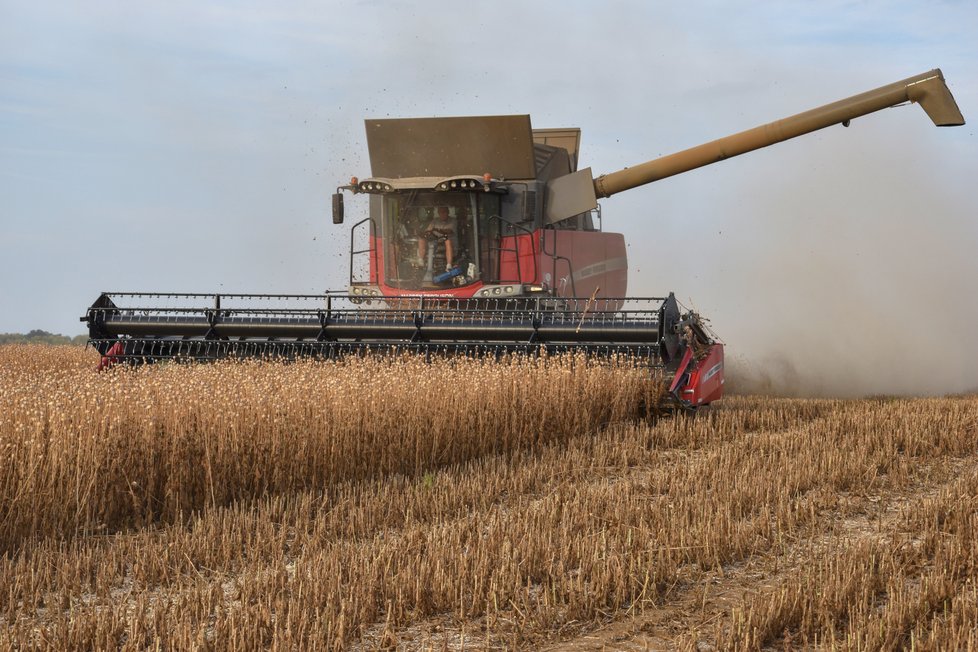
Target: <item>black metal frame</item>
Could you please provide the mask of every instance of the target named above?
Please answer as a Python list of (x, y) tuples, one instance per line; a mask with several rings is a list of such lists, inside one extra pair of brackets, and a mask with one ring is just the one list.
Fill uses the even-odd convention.
[[(368, 254), (368, 276), (378, 280), (382, 277), (379, 274), (378, 259), (375, 245), (377, 234), (376, 221), (371, 217), (367, 217), (352, 225), (350, 233), (350, 263), (349, 282), (351, 286), (357, 284), (364, 284), (364, 282), (355, 280), (354, 273), (355, 257), (364, 254)], [(367, 236), (368, 246), (366, 249), (358, 250), (354, 250), (356, 233), (358, 228), (363, 224), (369, 222), (369, 231)], [(366, 283), (373, 282), (369, 279)]]
[(333, 357), (370, 352), (467, 355), (471, 356), (576, 352), (603, 358), (626, 357), (645, 366), (675, 367), (685, 348), (678, 329), (690, 315), (681, 315), (675, 297), (584, 299), (557, 299), (547, 296), (479, 299), (454, 299), (435, 297), (369, 297), (339, 294), (291, 295), (103, 293), (81, 319), (89, 324), (90, 343), (104, 356), (116, 345), (112, 357), (136, 362), (169, 359), (209, 360), (232, 357)]

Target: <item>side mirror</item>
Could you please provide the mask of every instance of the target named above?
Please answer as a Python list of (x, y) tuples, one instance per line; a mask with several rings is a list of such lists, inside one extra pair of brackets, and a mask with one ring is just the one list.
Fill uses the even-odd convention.
[(332, 218), (334, 224), (342, 224), (344, 216), (344, 200), (343, 193), (338, 192), (332, 195)]

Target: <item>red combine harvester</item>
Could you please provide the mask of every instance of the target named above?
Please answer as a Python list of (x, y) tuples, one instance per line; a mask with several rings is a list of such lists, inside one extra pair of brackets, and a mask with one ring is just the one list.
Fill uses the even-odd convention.
[(723, 390), (723, 348), (695, 312), (683, 310), (672, 293), (664, 297), (627, 297), (627, 262), (624, 235), (602, 231), (598, 199), (836, 124), (846, 125), (860, 116), (907, 102), (919, 103), (937, 126), (960, 125), (965, 122), (938, 69), (852, 97), (594, 179), (589, 168), (577, 169), (580, 129), (533, 129), (527, 115), (366, 120), (372, 175), (339, 188), (333, 199), (333, 222), (344, 222), (344, 192), (369, 195), (369, 213), (351, 228), (350, 285), (346, 291), (312, 296), (155, 293), (103, 293), (81, 319), (89, 324), (90, 341), (103, 355), (103, 364), (176, 358), (203, 359), (249, 356), (334, 356), (365, 351), (472, 355), (580, 351), (596, 357), (624, 357), (664, 370), (674, 404), (691, 409), (719, 399)]

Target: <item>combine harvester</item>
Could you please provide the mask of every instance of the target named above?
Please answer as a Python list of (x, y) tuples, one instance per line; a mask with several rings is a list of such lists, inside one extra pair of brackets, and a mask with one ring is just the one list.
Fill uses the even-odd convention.
[(532, 129), (528, 115), (369, 120), (365, 123), (373, 176), (340, 187), (333, 197), (333, 222), (340, 225), (344, 218), (343, 191), (369, 196), (369, 214), (351, 226), (349, 290), (321, 295), (274, 295), (102, 293), (81, 320), (88, 323), (90, 342), (103, 356), (102, 365), (177, 358), (199, 360), (252, 356), (334, 356), (369, 351), (470, 355), (581, 351), (593, 356), (623, 356), (662, 370), (675, 404), (691, 409), (719, 399), (723, 390), (723, 348), (697, 313), (683, 310), (674, 297), (628, 298), (625, 237), (601, 230), (598, 199), (770, 145), (904, 103), (919, 103), (937, 126), (963, 125), (963, 118), (938, 69), (837, 102), (593, 179), (590, 168), (577, 170), (580, 129)]

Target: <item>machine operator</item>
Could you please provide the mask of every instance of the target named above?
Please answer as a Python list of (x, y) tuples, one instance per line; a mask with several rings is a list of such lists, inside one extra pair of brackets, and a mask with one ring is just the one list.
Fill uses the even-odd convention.
[(423, 237), (418, 240), (418, 258), (423, 261), (427, 253), (429, 239), (437, 241), (445, 241), (446, 272), (454, 267), (454, 255), (457, 248), (457, 221), (450, 215), (448, 206), (439, 206), (435, 217), (425, 227), (422, 232)]

